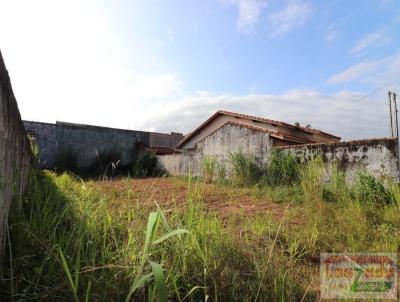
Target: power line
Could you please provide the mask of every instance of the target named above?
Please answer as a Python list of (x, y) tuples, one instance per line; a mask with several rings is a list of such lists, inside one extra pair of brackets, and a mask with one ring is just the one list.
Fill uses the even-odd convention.
[(355, 104), (365, 100), (372, 95), (373, 95), (385, 88), (393, 84), (397, 83), (398, 86), (400, 83), (400, 78), (398, 79), (390, 82), (378, 88), (367, 94), (353, 100), (347, 103), (339, 105), (324, 111), (322, 111), (318, 113), (310, 118), (311, 120), (322, 116), (323, 115), (324, 115), (327, 113), (334, 111), (343, 107), (347, 107), (349, 105)]

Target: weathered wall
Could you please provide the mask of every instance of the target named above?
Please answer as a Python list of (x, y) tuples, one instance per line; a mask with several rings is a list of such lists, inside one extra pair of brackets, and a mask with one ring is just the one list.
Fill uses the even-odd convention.
[(185, 152), (181, 154), (176, 154), (158, 157), (159, 168), (164, 169), (171, 175), (186, 175), (191, 167), (191, 173), (196, 176), (202, 176), (201, 163), (203, 158), (208, 155), (216, 158), (220, 163), (224, 163), (227, 173), (230, 174), (231, 170), (231, 165), (229, 161), (229, 153), (241, 151), (245, 154), (254, 156), (257, 162), (260, 166), (264, 165), (268, 160), (270, 152), (274, 147), (294, 154), (303, 161), (307, 161), (321, 154), (323, 157), (326, 167), (326, 176), (328, 179), (334, 161), (340, 170), (345, 172), (346, 179), (351, 182), (358, 171), (364, 170), (379, 178), (386, 177), (399, 178), (399, 173), (397, 163), (397, 142), (395, 138), (387, 139), (375, 139), (333, 143), (327, 144), (312, 144), (280, 147), (279, 140), (271, 139), (268, 134), (243, 127), (229, 124), (215, 131), (205, 138), (198, 142), (197, 149)]
[(312, 159), (318, 155), (322, 155), (326, 166), (327, 176), (328, 178), (333, 162), (336, 162), (338, 169), (345, 172), (346, 179), (351, 182), (355, 177), (357, 172), (361, 170), (365, 170), (376, 177), (380, 178), (385, 177), (399, 178), (399, 173), (397, 159), (397, 138), (391, 138), (389, 139), (384, 138), (380, 139), (371, 139), (345, 142), (341, 142), (329, 144), (313, 144), (297, 146), (279, 147), (280, 149), (295, 155), (304, 161)]
[(23, 121), (26, 131), (35, 139), (38, 146), (40, 150), (39, 164), (40, 168), (50, 169), (54, 167), (56, 158), (56, 124), (52, 124), (39, 122)]
[(13, 197), (21, 195), (26, 187), (28, 174), (32, 159), (30, 145), (21, 118), (15, 97), (13, 92), (8, 74), (0, 51), (0, 259), (4, 250), (4, 246), (6, 241), (6, 225), (9, 210)]
[(172, 149), (183, 137), (183, 133), (177, 133), (173, 132), (169, 134), (111, 128), (60, 122), (53, 124), (28, 121), (24, 121), (24, 125), (27, 132), (34, 137), (39, 147), (40, 153), (40, 160), (39, 164), (41, 168), (49, 169), (53, 169), (60, 164), (60, 160), (65, 156), (70, 162), (63, 166), (71, 166), (77, 166), (72, 162), (74, 156), (77, 162), (79, 168), (87, 168), (97, 160), (96, 150), (104, 155), (113, 153), (116, 159), (120, 159), (122, 164), (130, 164), (136, 156), (138, 152), (138, 142), (143, 151), (143, 147), (155, 146), (157, 151), (159, 147), (165, 152)]
[[(111, 158), (114, 160), (120, 160), (120, 166), (131, 164), (137, 159), (138, 153), (138, 144), (142, 144), (148, 147), (149, 141), (149, 133), (145, 132), (117, 129), (102, 127), (57, 122), (56, 132), (57, 140), (57, 156), (65, 157), (69, 160), (74, 159), (76, 167), (84, 169), (92, 166), (98, 164), (98, 156)], [(59, 159), (64, 160), (65, 158)]]
[(260, 165), (266, 161), (273, 142), (266, 133), (235, 125), (228, 124), (218, 129), (202, 140), (198, 142), (196, 151), (190, 151), (180, 154), (164, 155), (158, 156), (159, 168), (165, 170), (172, 175), (187, 175), (190, 167), (192, 175), (199, 176), (202, 174), (201, 169), (201, 163), (204, 157), (209, 156), (215, 157), (219, 163), (222, 163), (225, 167), (227, 174), (231, 173), (230, 153), (242, 151), (245, 154), (251, 154)]
[(157, 162), (157, 168), (166, 172), (172, 176), (184, 176), (190, 174), (194, 176), (202, 176), (201, 167), (201, 162), (202, 158), (200, 153), (196, 152), (186, 152), (181, 154), (161, 155), (157, 156), (158, 161)]

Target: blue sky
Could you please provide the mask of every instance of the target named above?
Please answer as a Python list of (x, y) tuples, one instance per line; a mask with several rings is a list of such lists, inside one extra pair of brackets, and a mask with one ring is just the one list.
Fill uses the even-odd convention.
[[(46, 1), (0, 0), (0, 46), (12, 79), (14, 90), (24, 119), (52, 122), (59, 120), (133, 129), (189, 132), (217, 109), (236, 111), (291, 122), (300, 122), (341, 136), (346, 139), (388, 135), (387, 89), (400, 90), (400, 4), (397, 0), (373, 1), (333, 1), (213, 0), (191, 1), (176, 0), (116, 1)], [(376, 94), (362, 98), (376, 89)]]

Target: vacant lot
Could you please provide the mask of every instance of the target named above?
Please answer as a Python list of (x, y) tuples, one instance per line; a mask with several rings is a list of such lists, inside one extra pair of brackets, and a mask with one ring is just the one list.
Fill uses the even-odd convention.
[(100, 181), (84, 181), (68, 174), (56, 175), (52, 173), (32, 171), (28, 192), (23, 200), (15, 202), (10, 223), (10, 239), (8, 259), (2, 277), (1, 297), (5, 300), (110, 301), (164, 301), (168, 300), (185, 301), (312, 301), (319, 299), (319, 257), (321, 252), (397, 252), (400, 240), (399, 186), (392, 182), (382, 182), (362, 173), (353, 185), (346, 184), (339, 172), (327, 183), (322, 182), (321, 165), (315, 160), (302, 168), (301, 173), (291, 180), (273, 175), (270, 168), (267, 180), (249, 181), (236, 175), (229, 180), (212, 179), (211, 184), (201, 179), (160, 177), (139, 179), (123, 178)]

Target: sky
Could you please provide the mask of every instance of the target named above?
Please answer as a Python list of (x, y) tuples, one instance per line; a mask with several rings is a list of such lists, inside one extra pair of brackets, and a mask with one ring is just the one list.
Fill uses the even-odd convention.
[(311, 126), (348, 139), (389, 136), (388, 89), (400, 93), (400, 2), (396, 0), (326, 0), (322, 1), (302, 0), (124, 0), (117, 1), (71, 0), (0, 0), (0, 48), (8, 70), (23, 119), (46, 122), (62, 121), (130, 129), (164, 132), (190, 132), (216, 111), (221, 109)]

